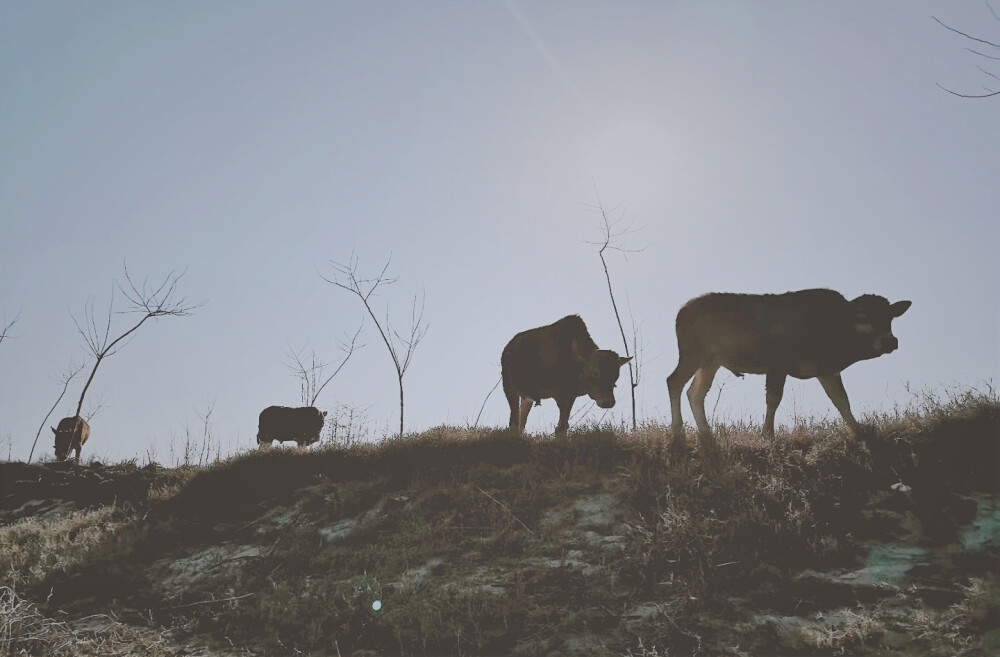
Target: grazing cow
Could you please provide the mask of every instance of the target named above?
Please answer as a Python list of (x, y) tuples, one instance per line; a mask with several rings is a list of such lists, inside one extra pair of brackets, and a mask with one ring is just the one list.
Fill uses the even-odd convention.
[(900, 316), (912, 305), (908, 300), (891, 304), (882, 296), (867, 294), (849, 301), (839, 293), (828, 289), (811, 289), (780, 294), (759, 295), (714, 293), (692, 299), (679, 310), (676, 320), (679, 360), (677, 367), (667, 379), (671, 405), (673, 446), (679, 449), (685, 440), (679, 397), (685, 384), (695, 377), (687, 395), (699, 430), (701, 447), (708, 453), (714, 452), (716, 445), (705, 415), (704, 400), (719, 367), (725, 367), (738, 376), (748, 373), (766, 374), (766, 414), (763, 430), (764, 436), (773, 436), (775, 412), (781, 400), (786, 377), (817, 378), (849, 427), (857, 434), (860, 428), (852, 413), (840, 373), (853, 363), (887, 354), (898, 348), (898, 341), (891, 331), (891, 320)]
[(90, 433), (89, 424), (80, 416), (62, 418), (55, 429), (50, 427), (54, 434), (54, 442), (55, 456), (58, 461), (65, 461), (71, 449), (76, 451), (75, 461), (79, 462), (82, 445), (88, 440)]
[(294, 441), (300, 446), (310, 445), (318, 441), (325, 419), (326, 411), (321, 412), (316, 407), (301, 407), (297, 408), (277, 406), (271, 406), (264, 409), (259, 416), (259, 428), (257, 438), (259, 446), (270, 446), (274, 440), (282, 441)]
[(602, 408), (612, 408), (615, 404), (614, 389), (621, 367), (632, 358), (621, 357), (614, 351), (598, 349), (588, 332), (584, 322), (578, 315), (569, 315), (552, 324), (524, 331), (514, 336), (503, 350), (501, 358), (503, 388), (510, 407), (509, 428), (522, 433), (532, 404), (539, 405), (542, 399), (555, 398), (561, 415), (554, 434), (558, 436), (567, 434), (569, 414), (576, 398), (587, 394)]

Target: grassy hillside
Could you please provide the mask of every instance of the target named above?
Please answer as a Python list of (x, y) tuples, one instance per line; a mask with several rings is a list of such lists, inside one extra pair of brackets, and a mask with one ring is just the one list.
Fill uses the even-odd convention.
[(725, 454), (720, 473), (705, 474), (695, 448), (686, 459), (670, 458), (665, 427), (652, 425), (626, 435), (593, 429), (561, 439), (443, 428), (374, 445), (248, 453), (201, 470), (149, 467), (0, 464), (0, 574), (0, 655), (14, 654), (495, 655), (716, 655), (831, 654), (992, 655), (1000, 650), (1000, 537), (995, 523), (1000, 500), (1000, 404), (993, 393), (967, 392), (943, 401), (928, 398), (920, 407), (872, 418), (860, 442), (838, 424), (802, 425), (764, 442), (751, 428), (718, 427)]

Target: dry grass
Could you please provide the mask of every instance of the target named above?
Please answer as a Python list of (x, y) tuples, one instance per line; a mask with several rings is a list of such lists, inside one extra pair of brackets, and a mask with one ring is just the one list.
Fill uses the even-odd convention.
[[(441, 428), (376, 444), (346, 442), (323, 449), (254, 451), (171, 478), (150, 478), (134, 509), (104, 507), (61, 518), (23, 521), (0, 529), (0, 571), (25, 590), (57, 592), (42, 612), (69, 608), (100, 587), (102, 610), (138, 607), (166, 628), (179, 621), (188, 629), (269, 654), (344, 654), (363, 649), (388, 654), (562, 654), (570, 643), (593, 654), (635, 655), (684, 654), (702, 649), (702, 618), (729, 618), (728, 600), (739, 596), (758, 608), (780, 603), (790, 576), (804, 568), (820, 569), (853, 562), (865, 530), (858, 520), (871, 501), (901, 480), (913, 486), (912, 509), (936, 508), (944, 496), (996, 480), (1000, 405), (991, 391), (926, 402), (926, 406), (870, 418), (860, 442), (837, 423), (793, 427), (764, 442), (753, 428), (741, 426), (718, 431), (723, 450), (721, 469), (707, 474), (698, 457), (672, 458), (666, 427), (649, 423), (626, 435), (587, 427), (564, 438), (511, 436), (507, 431)], [(997, 579), (993, 575), (972, 581), (962, 602), (942, 616), (926, 613), (919, 634), (964, 650), (997, 621)], [(143, 574), (149, 565), (229, 543), (254, 546), (251, 556), (219, 557), (200, 568), (177, 598), (153, 592)], [(858, 612), (842, 625), (811, 637), (811, 649), (827, 654), (877, 651), (886, 632), (877, 617)], [(652, 600), (664, 611), (648, 622), (625, 619)], [(31, 608), (15, 605), (31, 628)]]
[(846, 622), (836, 627), (810, 633), (805, 637), (808, 645), (813, 648), (829, 651), (838, 655), (850, 655), (860, 653), (867, 647), (877, 647), (883, 643), (886, 631), (884, 625), (879, 621), (869, 616), (848, 611)]
[(112, 505), (95, 509), (71, 513), (65, 516), (24, 519), (11, 525), (0, 527), (0, 572), (11, 585), (20, 589), (31, 588), (54, 571), (67, 570), (87, 560), (92, 550), (101, 545), (129, 521), (125, 514)]

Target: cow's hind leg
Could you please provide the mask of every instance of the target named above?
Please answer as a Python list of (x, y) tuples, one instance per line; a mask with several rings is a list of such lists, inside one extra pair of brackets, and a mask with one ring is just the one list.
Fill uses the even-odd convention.
[(720, 365), (712, 363), (703, 365), (695, 372), (694, 379), (688, 391), (688, 397), (699, 431), (699, 443), (704, 454), (709, 455), (717, 451), (717, 446), (705, 413), (704, 401)]
[(519, 432), (523, 430), (523, 424), (520, 420), (519, 408), (520, 404), (520, 396), (506, 376), (502, 376), (503, 389), (510, 408), (509, 427), (510, 430)]
[(769, 373), (766, 377), (766, 414), (763, 429), (763, 436), (770, 438), (774, 436), (774, 423), (776, 411), (782, 399), (784, 386), (786, 381), (787, 375), (783, 373)]
[(534, 403), (530, 398), (524, 397), (520, 399), (520, 411), (519, 432), (523, 433), (525, 428), (527, 419)]
[(575, 397), (557, 398), (556, 401), (559, 409), (560, 415), (555, 431), (555, 436), (565, 436), (568, 431), (568, 421)]
[(671, 419), (672, 449), (676, 451), (684, 447), (685, 441), (683, 421), (681, 411), (681, 396), (684, 386), (694, 375), (698, 368), (696, 363), (693, 359), (689, 358), (682, 352), (677, 366), (667, 379), (667, 383), (671, 408)]
[(840, 373), (834, 375), (817, 377), (829, 397), (842, 416), (845, 422), (856, 435), (860, 433), (861, 427), (853, 415), (850, 406), (848, 397), (842, 381)]

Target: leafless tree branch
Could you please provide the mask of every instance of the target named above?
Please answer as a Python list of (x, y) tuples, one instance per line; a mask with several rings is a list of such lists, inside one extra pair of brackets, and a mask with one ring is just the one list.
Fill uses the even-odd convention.
[(403, 378), (411, 362), (415, 350), (426, 333), (427, 327), (423, 322), (424, 305), (423, 300), (418, 313), (415, 296), (411, 312), (411, 325), (408, 338), (404, 338), (399, 332), (392, 328), (387, 307), (384, 325), (376, 316), (369, 300), (379, 287), (395, 283), (399, 278), (386, 276), (391, 259), (391, 255), (376, 278), (360, 278), (357, 273), (357, 255), (353, 251), (347, 263), (329, 262), (333, 271), (332, 279), (320, 274), (325, 281), (358, 297), (376, 326), (393, 362), (396, 371), (400, 397), (400, 431), (398, 435), (403, 436), (404, 424), (404, 401)]
[[(993, 42), (975, 37), (952, 27), (943, 22), (936, 17), (932, 16), (933, 19), (942, 26), (951, 31), (971, 40), (991, 46), (996, 48), (1000, 48), (1000, 44), (994, 43)], [(990, 11), (993, 12), (992, 7), (990, 7)], [(995, 13), (993, 17), (997, 17)], [(989, 7), (988, 2), (987, 5)]]
[(88, 423), (105, 408), (109, 405), (107, 395), (101, 394), (94, 400), (89, 403), (87, 408), (81, 415)]
[[(9, 331), (19, 320), (21, 316), (20, 310), (17, 315), (10, 322), (5, 324), (0, 332), (0, 343), (2, 343), (4, 339), (15, 337), (10, 335)], [(3, 320), (6, 321), (6, 316)]]
[[(147, 320), (170, 316), (184, 317), (190, 315), (204, 303), (189, 304), (185, 298), (175, 299), (177, 285), (184, 272), (171, 271), (159, 286), (151, 287), (145, 279), (141, 286), (136, 286), (125, 264), (125, 275), (128, 285), (128, 291), (118, 282), (113, 283), (107, 318), (102, 329), (98, 329), (93, 307), (93, 300), (89, 299), (84, 308), (84, 327), (74, 315), (73, 320), (95, 362), (81, 394), (76, 411), (79, 416), (86, 394), (99, 366), (104, 359), (114, 354), (128, 343), (133, 335)], [(116, 287), (127, 301), (128, 308), (118, 314), (142, 314), (141, 319), (114, 339), (110, 339)]]
[(319, 360), (314, 349), (307, 357), (303, 355), (304, 349), (296, 352), (289, 348), (286, 353), (286, 365), (292, 375), (299, 381), (301, 400), (304, 406), (314, 406), (318, 397), (323, 390), (342, 369), (356, 349), (364, 348), (364, 344), (357, 344), (357, 340), (364, 325), (363, 321), (348, 343), (346, 339), (337, 339), (338, 348), (344, 353), (344, 357), (329, 376), (324, 378), (325, 369), (330, 364)]
[[(995, 48), (1000, 49), (1000, 44), (988, 40), (973, 36), (948, 25), (936, 17), (932, 16), (933, 20), (943, 27), (952, 32), (960, 35), (969, 40)], [(939, 83), (936, 83), (938, 87), (955, 96), (963, 98), (987, 98), (1000, 95), (1000, 90), (994, 90), (984, 85), (987, 93), (979, 94), (966, 94), (955, 91), (944, 86)], [(1000, 56), (987, 54), (965, 46), (966, 50), (986, 59), (995, 60), (1000, 60)], [(985, 3), (992, 16), (999, 22), (1000, 18), (988, 0)], [(1000, 79), (998, 76), (978, 65), (979, 70), (989, 76), (995, 79)]]
[(40, 435), (42, 431), (48, 422), (49, 418), (58, 406), (66, 392), (70, 383), (85, 368), (85, 363), (78, 366), (72, 364), (65, 370), (61, 376), (62, 389), (60, 394), (53, 405), (43, 419), (37, 432), (29, 453), (28, 462), (30, 463), (33, 457), (33, 453)]

